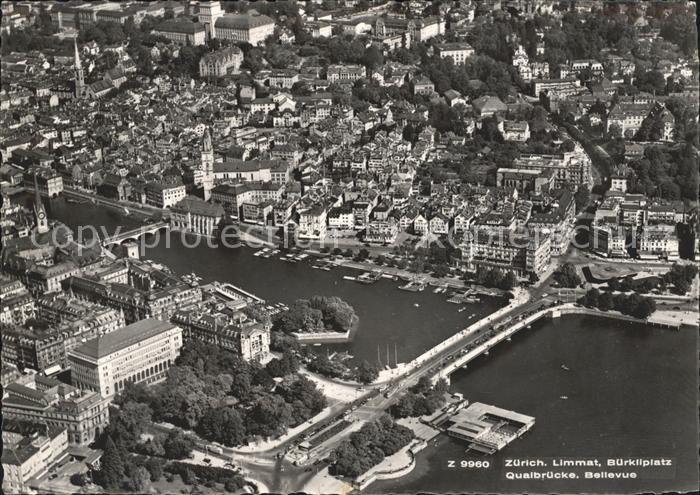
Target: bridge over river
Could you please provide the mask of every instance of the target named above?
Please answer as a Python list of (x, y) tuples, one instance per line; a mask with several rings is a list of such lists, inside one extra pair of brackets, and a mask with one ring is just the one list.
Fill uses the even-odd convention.
[(115, 234), (104, 238), (102, 241), (102, 245), (106, 247), (111, 245), (120, 244), (126, 241), (138, 241), (143, 236), (147, 234), (154, 234), (159, 231), (167, 231), (169, 228), (169, 223), (162, 221), (159, 222), (148, 224), (137, 228), (122, 232), (118, 230)]

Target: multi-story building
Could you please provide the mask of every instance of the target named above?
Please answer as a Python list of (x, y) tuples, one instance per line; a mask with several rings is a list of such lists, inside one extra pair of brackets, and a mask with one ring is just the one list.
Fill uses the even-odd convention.
[(348, 205), (343, 205), (343, 206), (331, 208), (327, 214), (328, 226), (331, 229), (350, 230), (354, 228), (355, 224), (355, 220), (353, 208)]
[(200, 77), (221, 77), (227, 75), (230, 69), (237, 73), (243, 61), (243, 53), (237, 46), (228, 47), (212, 52), (206, 54), (200, 59), (199, 66)]
[(293, 69), (276, 69), (271, 72), (268, 78), (268, 83), (270, 87), (277, 88), (282, 88), (289, 89), (293, 87), (296, 82), (300, 80), (299, 72)]
[(299, 225), (298, 230), (299, 238), (304, 239), (324, 239), (326, 235), (327, 215), (327, 208), (322, 204), (318, 204), (299, 210)]
[(162, 36), (178, 44), (183, 45), (199, 46), (204, 44), (206, 40), (206, 30), (205, 26), (199, 23), (194, 23), (189, 21), (169, 20), (160, 24), (153, 29), (152, 33), (159, 36)]
[(627, 257), (627, 234), (626, 229), (614, 223), (606, 223), (594, 224), (589, 237), (589, 249), (605, 257)]
[(488, 268), (495, 268), (514, 271), (520, 277), (533, 276), (539, 276), (547, 270), (551, 261), (551, 243), (549, 235), (543, 232), (535, 231), (531, 233), (525, 232), (517, 232), (511, 229), (501, 228), (490, 229), (478, 228), (473, 231), (466, 241), (468, 245), (466, 250), (467, 258), (463, 257), (469, 269), (475, 269), (480, 266)]
[(131, 260), (129, 267), (129, 275), (130, 285), (99, 280), (94, 277), (73, 277), (64, 283), (66, 289), (70, 289), (75, 296), (95, 302), (122, 311), (126, 322), (133, 322), (146, 318), (169, 319), (176, 310), (183, 305), (199, 302), (202, 297), (201, 290), (198, 286), (189, 284), (168, 273), (157, 269), (149, 265)]
[(225, 214), (224, 209), (220, 204), (212, 204), (193, 196), (187, 196), (171, 208), (170, 217), (171, 228), (191, 233), (207, 236), (212, 236), (220, 224)]
[(563, 187), (568, 184), (579, 186), (585, 185), (589, 187), (592, 186), (591, 161), (585, 152), (580, 150), (572, 152), (565, 152), (557, 154), (523, 154), (513, 161), (513, 168), (529, 170), (538, 170), (542, 171), (551, 170), (555, 172), (555, 183), (556, 187)]
[(679, 257), (679, 242), (673, 225), (663, 225), (647, 225), (639, 235), (637, 241), (638, 244), (637, 251), (640, 257), (651, 259), (663, 258), (667, 260), (677, 260)]
[(220, 2), (216, 0), (211, 1), (206, 0), (202, 1), (199, 1), (197, 5), (197, 10), (198, 22), (205, 26), (206, 34), (209, 38), (215, 38), (216, 36), (215, 24), (216, 20), (224, 15), (224, 12), (222, 11)]
[(442, 58), (450, 57), (455, 65), (463, 65), (470, 56), (474, 55), (474, 50), (472, 46), (465, 42), (456, 42), (452, 43), (444, 43), (436, 45), (434, 48), (438, 55)]
[[(29, 328), (17, 325), (9, 325), (2, 328), (2, 357), (4, 362), (13, 364), (19, 368), (29, 368), (39, 371), (64, 367), (66, 363), (66, 353), (87, 339), (110, 332), (124, 325), (124, 317), (122, 313), (114, 309), (97, 306), (81, 313), (79, 317), (67, 317), (43, 319), (34, 326)], [(44, 310), (45, 306), (40, 306), (39, 315), (47, 314)], [(85, 303), (72, 298), (71, 302)]]
[(36, 168), (24, 174), (24, 185), (27, 187), (33, 187), (38, 186), (39, 191), (43, 194), (53, 198), (62, 193), (64, 188), (62, 176), (52, 169), (42, 168)]
[(496, 178), (496, 186), (500, 188), (503, 187), (513, 188), (522, 193), (533, 191), (536, 195), (548, 191), (554, 188), (555, 170), (535, 170), (508, 168), (498, 168)]
[(231, 216), (237, 218), (241, 215), (241, 208), (243, 204), (257, 204), (268, 201), (278, 201), (282, 198), (283, 185), (270, 182), (247, 182), (239, 184), (221, 184), (215, 187), (212, 191), (212, 202), (222, 205), (226, 213)]
[(566, 79), (534, 79), (532, 82), (534, 96), (539, 97), (544, 91), (562, 97), (571, 96), (577, 94), (581, 91), (581, 85), (579, 80), (574, 78), (570, 78)]
[(44, 424), (50, 427), (58, 427), (68, 430), (68, 444), (87, 445), (93, 442), (109, 423), (109, 402), (95, 392), (79, 389), (61, 382), (55, 379), (36, 374), (22, 376), (17, 382), (9, 384), (5, 389), (5, 394), (2, 401), (4, 417)]
[(398, 223), (392, 218), (385, 220), (373, 220), (368, 223), (364, 240), (367, 242), (373, 243), (392, 244), (397, 238), (399, 230)]
[(7, 325), (22, 325), (30, 318), (35, 317), (35, 300), (23, 284), (17, 280), (11, 280), (0, 276), (0, 324)]
[(345, 81), (355, 81), (366, 77), (366, 67), (359, 65), (328, 65), (326, 79), (332, 82)]
[(199, 309), (188, 309), (178, 311), (171, 320), (181, 326), (183, 331), (183, 337), (186, 341), (190, 339), (196, 339), (234, 352), (246, 361), (263, 361), (269, 356), (270, 334), (270, 328), (254, 320), (248, 318), (244, 313), (237, 311), (232, 314), (228, 314), (220, 312), (206, 312)]
[(107, 399), (122, 390), (128, 382), (152, 384), (164, 380), (170, 367), (178, 356), (182, 345), (182, 329), (169, 322), (148, 318), (88, 341), (69, 352), (68, 359), (71, 369), (71, 380), (75, 386), (96, 392)]
[(280, 160), (267, 160), (261, 159), (245, 160), (235, 159), (222, 162), (218, 162), (214, 163), (214, 181), (219, 183), (232, 181), (251, 182), (272, 182), (278, 184), (285, 184), (289, 179), (289, 166), (287, 162)]
[(265, 39), (273, 34), (275, 25), (274, 20), (267, 16), (258, 14), (248, 13), (244, 14), (226, 14), (216, 19), (214, 23), (216, 38), (232, 40), (238, 42), (246, 42), (254, 46), (264, 43)]
[(623, 101), (614, 106), (610, 111), (607, 117), (606, 126), (606, 131), (610, 132), (612, 126), (618, 126), (623, 136), (631, 137), (639, 130), (644, 120), (649, 114), (654, 106), (650, 103), (644, 102), (637, 103), (633, 101), (629, 102)]
[(172, 180), (159, 182), (155, 181), (147, 183), (145, 187), (146, 197), (146, 204), (160, 208), (169, 208), (176, 204), (185, 198), (186, 194), (186, 188), (181, 180)]
[(26, 485), (31, 478), (42, 476), (56, 460), (63, 456), (68, 448), (68, 436), (65, 428), (36, 425), (31, 432), (26, 432), (19, 424), (14, 429), (11, 421), (7, 421), (8, 424), (3, 424), (2, 438), (3, 442), (2, 460), (3, 474), (3, 481), (2, 486), (4, 493), (32, 493), (31, 489)]

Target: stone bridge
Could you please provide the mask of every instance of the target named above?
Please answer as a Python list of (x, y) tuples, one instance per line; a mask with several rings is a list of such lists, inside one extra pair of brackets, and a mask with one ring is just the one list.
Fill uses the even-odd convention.
[(143, 235), (150, 234), (154, 234), (159, 231), (167, 231), (169, 228), (169, 223), (163, 221), (146, 225), (130, 230), (122, 232), (118, 232), (111, 236), (106, 237), (102, 241), (102, 245), (106, 247), (116, 244), (121, 244), (126, 241), (138, 241)]

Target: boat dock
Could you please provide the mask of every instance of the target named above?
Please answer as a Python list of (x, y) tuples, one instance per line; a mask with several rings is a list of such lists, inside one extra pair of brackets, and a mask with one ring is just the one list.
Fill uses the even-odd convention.
[(413, 280), (400, 287), (399, 285), (399, 289), (414, 292), (418, 292), (422, 291), (426, 288), (426, 284), (422, 281)]
[(449, 298), (448, 302), (456, 304), (476, 303), (480, 302), (480, 298), (475, 295), (476, 293), (470, 289), (463, 293), (456, 293)]
[(362, 283), (369, 284), (374, 283), (381, 279), (383, 272), (380, 270), (377, 271), (365, 272), (355, 278), (355, 281)]
[(430, 421), (430, 425), (442, 430), (452, 437), (468, 441), (468, 450), (473, 450), (486, 454), (492, 454), (499, 451), (531, 429), (535, 423), (536, 418), (495, 406), (476, 402), (466, 407), (466, 400), (448, 405), (435, 415), (435, 418)]
[(238, 301), (242, 299), (263, 304), (265, 301), (257, 296), (229, 283), (214, 282), (203, 287), (204, 288), (209, 288), (216, 292), (225, 298), (234, 301)]

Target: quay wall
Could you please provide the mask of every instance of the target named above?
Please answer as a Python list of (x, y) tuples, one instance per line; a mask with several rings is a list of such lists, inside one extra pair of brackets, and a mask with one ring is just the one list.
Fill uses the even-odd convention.
[(311, 333), (293, 332), (290, 333), (298, 342), (303, 344), (324, 343), (335, 343), (348, 341), (350, 338), (351, 329), (345, 332), (309, 332)]
[(409, 458), (409, 462), (405, 465), (392, 470), (382, 470), (381, 467), (385, 461), (374, 467), (369, 471), (361, 476), (355, 481), (355, 485), (359, 490), (363, 490), (375, 481), (393, 479), (402, 477), (410, 473), (416, 467), (416, 454), (428, 446), (427, 442), (424, 440), (415, 439), (394, 455), (404, 452)]

